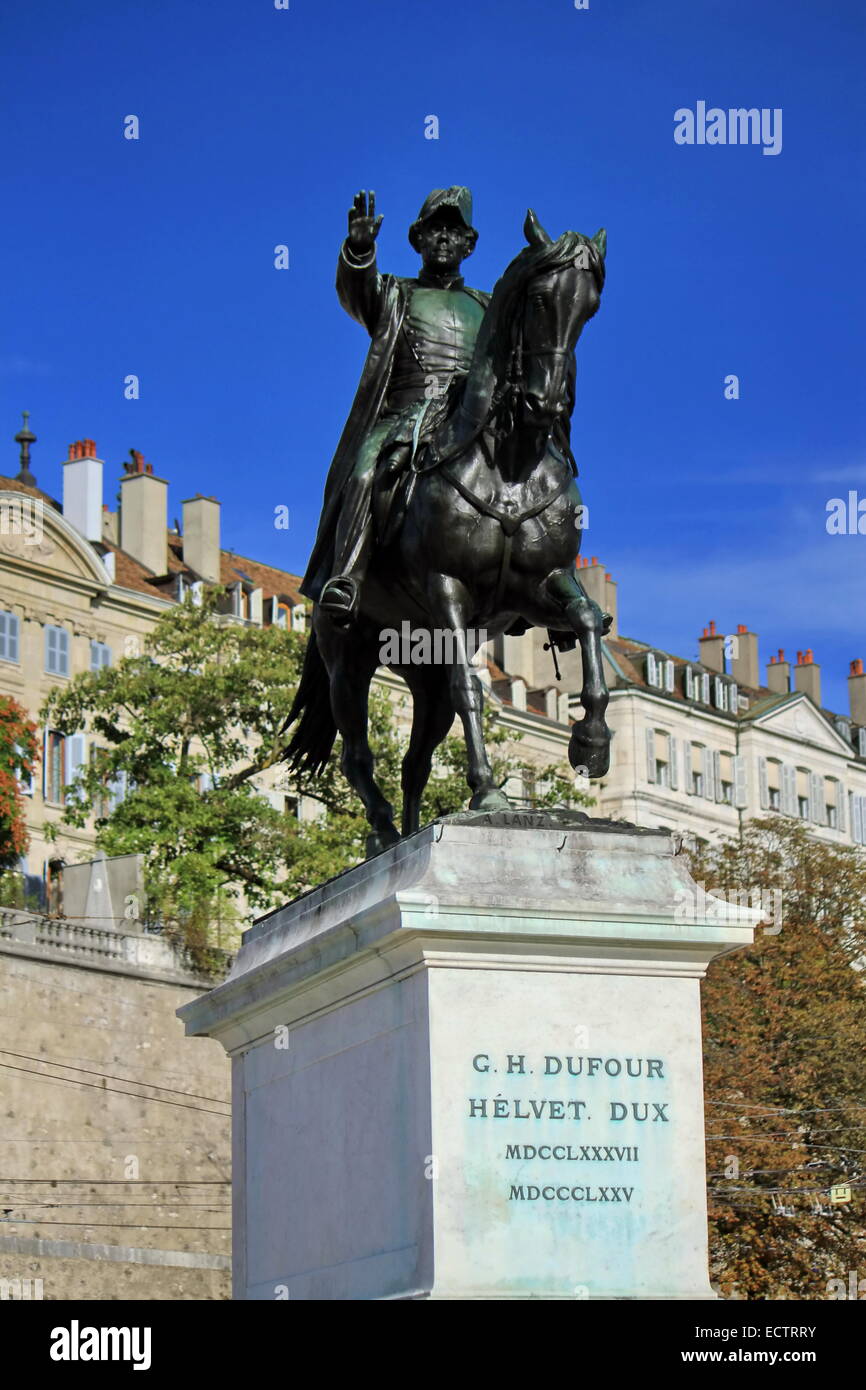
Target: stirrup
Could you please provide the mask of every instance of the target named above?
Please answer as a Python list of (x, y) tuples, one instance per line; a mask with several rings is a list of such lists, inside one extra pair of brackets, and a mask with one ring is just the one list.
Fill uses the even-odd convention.
[(360, 585), (352, 575), (339, 575), (328, 581), (322, 591), (319, 601), (319, 606), (333, 622), (339, 625), (348, 625), (356, 615), (359, 603)]

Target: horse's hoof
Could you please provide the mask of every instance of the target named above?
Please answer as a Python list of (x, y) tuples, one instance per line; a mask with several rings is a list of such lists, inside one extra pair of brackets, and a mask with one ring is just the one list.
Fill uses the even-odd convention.
[(391, 826), (385, 829), (368, 833), (366, 840), (366, 858), (372, 858), (398, 843), (401, 837), (395, 827)]
[(572, 768), (583, 770), (586, 777), (596, 779), (606, 775), (610, 766), (610, 735), (597, 739), (581, 737), (574, 729), (569, 742), (568, 756)]
[(508, 798), (500, 788), (492, 788), (476, 793), (469, 802), (469, 810), (488, 811), (507, 810), (511, 809), (511, 804)]

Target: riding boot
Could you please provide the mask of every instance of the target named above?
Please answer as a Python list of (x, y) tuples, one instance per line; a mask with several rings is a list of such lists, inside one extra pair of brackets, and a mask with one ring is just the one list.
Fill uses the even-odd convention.
[(336, 624), (345, 626), (356, 616), (360, 594), (360, 588), (366, 573), (372, 542), (371, 498), (374, 470), (370, 469), (359, 475), (353, 474), (346, 485), (336, 532), (334, 574), (324, 587), (318, 604)]

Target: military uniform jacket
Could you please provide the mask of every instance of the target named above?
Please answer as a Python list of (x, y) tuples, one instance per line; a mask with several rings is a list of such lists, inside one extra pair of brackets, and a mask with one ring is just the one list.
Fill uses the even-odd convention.
[[(312, 554), (300, 590), (309, 599), (317, 600), (333, 569), (336, 528), (344, 488), (353, 470), (361, 444), (378, 419), (387, 394), (398, 336), (402, 327), (412, 288), (420, 282), (413, 279), (380, 274), (374, 260), (367, 266), (353, 266), (341, 250), (337, 268), (336, 287), (340, 302), (349, 314), (367, 329), (372, 339), (355, 397), (328, 473), (320, 522)], [(490, 295), (473, 289), (471, 294), (486, 306)]]

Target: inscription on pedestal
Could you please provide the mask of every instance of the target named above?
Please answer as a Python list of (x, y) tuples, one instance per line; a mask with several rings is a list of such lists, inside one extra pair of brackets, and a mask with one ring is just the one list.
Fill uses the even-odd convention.
[[(640, 1165), (640, 1144), (615, 1142), (616, 1127), (626, 1122), (643, 1125), (671, 1124), (671, 1103), (660, 1089), (658, 1100), (636, 1100), (629, 1095), (629, 1082), (641, 1079), (666, 1086), (664, 1058), (546, 1054), (533, 1058), (524, 1053), (493, 1054), (479, 1051), (471, 1059), (471, 1072), (487, 1078), (487, 1084), (477, 1082), (467, 1100), (469, 1120), (498, 1127), (505, 1121), (493, 1152), (502, 1165), (502, 1178), (509, 1202), (631, 1203), (639, 1184), (595, 1182), (597, 1169), (582, 1166), (608, 1163)], [(528, 1142), (536, 1122), (563, 1122), (562, 1142)], [(494, 1077), (525, 1078), (527, 1088), (520, 1093), (496, 1091)], [(513, 1181), (515, 1164), (520, 1166), (519, 1181)], [(519, 1121), (529, 1122), (527, 1131), (520, 1128)], [(538, 1164), (553, 1165), (540, 1170)], [(531, 1164), (529, 1175), (522, 1171)]]

